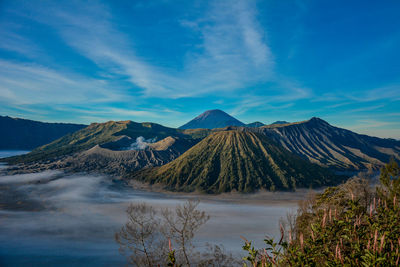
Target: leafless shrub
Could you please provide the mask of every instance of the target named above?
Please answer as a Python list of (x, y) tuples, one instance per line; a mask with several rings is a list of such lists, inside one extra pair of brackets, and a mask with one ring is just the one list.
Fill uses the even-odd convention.
[(165, 209), (162, 212), (162, 216), (164, 220), (165, 226), (165, 231), (164, 233), (167, 238), (173, 240), (178, 245), (179, 249), (177, 255), (182, 254), (183, 260), (187, 266), (190, 266), (191, 251), (193, 250), (192, 240), (196, 231), (204, 224), (209, 220), (209, 216), (203, 211), (196, 210), (200, 201), (189, 201), (182, 205), (177, 206), (175, 210)]
[(133, 265), (140, 266), (155, 266), (157, 262), (159, 262), (165, 258), (167, 254), (165, 238), (160, 234), (162, 225), (161, 224), (161, 220), (158, 218), (156, 210), (152, 207), (142, 203), (140, 204), (132, 204), (127, 208), (128, 221), (115, 236), (116, 241), (120, 244), (120, 251), (124, 254), (128, 254), (128, 262)]
[(204, 252), (200, 255), (201, 259), (197, 264), (198, 267), (223, 267), (242, 266), (242, 261), (239, 260), (234, 257), (231, 253), (227, 253), (222, 245), (221, 246), (215, 245), (207, 244), (207, 248), (205, 252)]
[(146, 204), (131, 204), (127, 210), (128, 217), (128, 221), (115, 236), (116, 241), (120, 244), (120, 251), (128, 256), (128, 263), (137, 266), (164, 266), (168, 260), (169, 246), (172, 244), (177, 262), (181, 263), (185, 266), (191, 266), (193, 261), (197, 263), (204, 261), (208, 261), (213, 262), (214, 266), (229, 266), (222, 264), (231, 258), (226, 255), (221, 248), (217, 246), (212, 249), (213, 253), (203, 254), (194, 251), (194, 247), (192, 241), (199, 228), (209, 220), (209, 216), (203, 211), (198, 210), (199, 201), (193, 201), (191, 200), (182, 205), (178, 205), (175, 209), (164, 208), (159, 211)]

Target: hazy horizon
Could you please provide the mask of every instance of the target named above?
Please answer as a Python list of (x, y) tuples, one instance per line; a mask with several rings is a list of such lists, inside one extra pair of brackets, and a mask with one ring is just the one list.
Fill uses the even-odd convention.
[[(88, 125), (92, 123), (104, 123), (110, 121), (124, 121), (129, 120), (133, 121), (134, 120), (128, 119), (123, 120), (107, 119), (95, 121), (92, 121), (88, 123), (79, 122), (71, 121), (61, 121), (56, 119), (54, 120), (42, 121), (40, 122), (53, 123), (63, 123), (82, 124), (86, 124)], [(378, 137), (383, 138), (399, 139), (400, 141), (400, 134), (396, 137), (397, 136), (392, 136), (389, 134), (374, 135), (373, 133), (363, 131), (353, 130), (355, 132), (360, 134), (364, 134)], [(162, 122), (155, 121), (137, 120), (139, 121), (134, 121), (140, 123), (147, 122), (149, 122), (156, 123), (164, 126), (174, 128), (178, 128), (183, 125), (176, 125), (178, 126), (166, 124)], [(8, 116), (14, 118), (19, 118), (23, 119), (34, 120), (34, 119), (10, 116), (5, 114), (6, 115), (0, 115), (1, 116)], [(291, 123), (305, 121), (306, 121), (312, 118), (312, 117), (309, 118), (297, 121), (292, 121), (288, 123)], [(242, 121), (243, 123), (248, 124), (254, 122), (256, 122), (256, 120), (252, 120), (254, 121)], [(272, 123), (276, 121), (272, 121), (268, 122), (262, 121), (265, 125), (271, 124)], [(349, 127), (342, 127), (346, 129), (352, 129)], [(286, 121), (284, 120), (277, 120), (280, 121)], [(337, 125), (332, 125), (335, 126), (339, 126)], [(195, 118), (196, 116), (192, 117)], [(329, 121), (326, 122), (330, 123)]]

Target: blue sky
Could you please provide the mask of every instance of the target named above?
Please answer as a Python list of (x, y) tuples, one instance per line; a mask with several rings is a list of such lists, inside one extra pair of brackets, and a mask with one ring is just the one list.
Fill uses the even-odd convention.
[(85, 123), (118, 120), (151, 121), (174, 127), (181, 125), (205, 110), (219, 108), (245, 122), (259, 121), (270, 123), (277, 120), (298, 121), (318, 116), (337, 126), (376, 136), (400, 138), (400, 1), (323, 1), (227, 1), (31, 1), (5, 0), (0, 2), (0, 114), (38, 120)]

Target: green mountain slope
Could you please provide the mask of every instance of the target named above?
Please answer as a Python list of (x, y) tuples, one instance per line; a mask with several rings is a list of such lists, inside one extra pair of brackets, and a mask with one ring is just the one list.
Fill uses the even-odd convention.
[(107, 143), (118, 140), (122, 136), (127, 136), (133, 138), (141, 136), (147, 139), (152, 138), (162, 139), (169, 136), (181, 136), (183, 134), (175, 129), (166, 127), (153, 123), (138, 123), (130, 121), (110, 121), (105, 123), (93, 123), (84, 129), (62, 137), (46, 145), (40, 147), (25, 155), (8, 158), (4, 160), (12, 164), (19, 163), (25, 163), (37, 161), (43, 161), (67, 155), (89, 149), (97, 145), (101, 145)]
[(146, 169), (132, 174), (130, 178), (152, 183), (163, 183), (168, 190), (185, 191), (204, 191), (210, 193), (216, 193), (233, 191), (248, 192), (263, 188), (270, 190), (292, 190), (297, 187), (321, 186), (338, 182), (341, 178), (334, 175), (328, 170), (304, 160), (281, 147), (263, 135), (248, 131), (227, 130), (213, 133), (194, 146), (174, 161), (160, 167)]

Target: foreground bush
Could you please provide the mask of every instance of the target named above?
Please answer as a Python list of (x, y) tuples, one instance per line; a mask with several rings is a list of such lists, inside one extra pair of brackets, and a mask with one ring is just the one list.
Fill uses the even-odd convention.
[(393, 160), (382, 169), (379, 186), (375, 188), (369, 186), (367, 180), (360, 178), (355, 178), (340, 186), (328, 188), (321, 194), (310, 198), (301, 205), (292, 227), (285, 232), (281, 224), (282, 239), (278, 242), (270, 239), (265, 239), (267, 247), (263, 250), (256, 250), (248, 240), (242, 248), (248, 252), (248, 256), (243, 258), (253, 266), (392, 266), (398, 266), (400, 262), (400, 208), (399, 204), (400, 188), (400, 169), (397, 163)]

